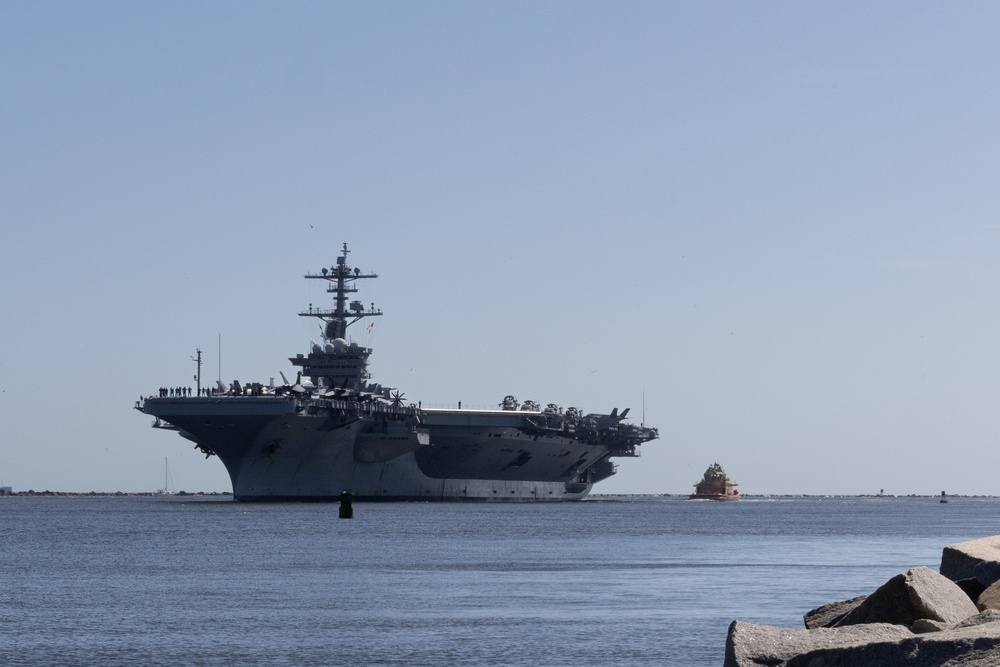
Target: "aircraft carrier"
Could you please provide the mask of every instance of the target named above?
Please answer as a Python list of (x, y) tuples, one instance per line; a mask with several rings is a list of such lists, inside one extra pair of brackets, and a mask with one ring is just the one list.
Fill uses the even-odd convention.
[(379, 277), (349, 266), (346, 242), (334, 266), (303, 277), (326, 282), (334, 303), (331, 309), (309, 307), (298, 315), (321, 320), (321, 342), (288, 360), (298, 369), (294, 381), (261, 383), (217, 382), (215, 387), (202, 389), (199, 350), (197, 388), (165, 388), (137, 402), (135, 408), (155, 418), (154, 428), (176, 431), (208, 456), (219, 457), (230, 475), (236, 501), (335, 501), (346, 490), (359, 500), (521, 502), (578, 500), (586, 496), (596, 483), (616, 473), (611, 457), (638, 457), (638, 445), (658, 437), (656, 428), (626, 423), (628, 409), (602, 414), (586, 414), (574, 407), (544, 406), (506, 396), (496, 409), (432, 409), (406, 402), (399, 390), (374, 382), (367, 368), (372, 350), (348, 338), (348, 326), (383, 313), (349, 296), (358, 291), (358, 281)]

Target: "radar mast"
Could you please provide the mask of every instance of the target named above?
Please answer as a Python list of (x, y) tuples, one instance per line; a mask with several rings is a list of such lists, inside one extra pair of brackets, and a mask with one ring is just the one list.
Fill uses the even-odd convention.
[(378, 278), (377, 274), (372, 273), (366, 274), (357, 268), (352, 268), (347, 264), (348, 246), (344, 241), (341, 256), (337, 257), (336, 265), (329, 269), (323, 268), (319, 274), (305, 274), (306, 279), (326, 280), (329, 284), (326, 291), (334, 295), (335, 305), (333, 309), (314, 308), (311, 304), (307, 311), (298, 313), (302, 316), (319, 318), (326, 323), (322, 330), (323, 341), (330, 342), (336, 339), (346, 339), (347, 327), (367, 317), (382, 316), (382, 311), (375, 308), (373, 303), (367, 310), (361, 300), (354, 300), (348, 303), (348, 294), (355, 293), (359, 290), (353, 285), (356, 280)]

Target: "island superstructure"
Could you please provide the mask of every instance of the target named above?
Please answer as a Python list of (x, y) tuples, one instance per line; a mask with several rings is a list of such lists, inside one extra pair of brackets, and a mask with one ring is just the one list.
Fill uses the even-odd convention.
[(219, 383), (213, 388), (196, 393), (161, 389), (158, 395), (143, 398), (135, 407), (155, 418), (154, 427), (176, 431), (207, 455), (217, 455), (229, 472), (236, 500), (338, 500), (342, 491), (350, 491), (358, 500), (415, 500), (513, 502), (577, 500), (586, 496), (595, 483), (616, 473), (611, 457), (638, 457), (638, 445), (658, 437), (657, 429), (625, 422), (629, 409), (603, 414), (583, 414), (580, 410), (505, 397), (496, 409), (433, 409), (407, 403), (399, 390), (374, 382), (367, 368), (372, 350), (348, 338), (348, 327), (383, 312), (352, 297), (359, 281), (378, 277), (349, 266), (346, 242), (333, 267), (303, 276), (309, 280), (324, 280), (334, 300), (332, 309), (309, 307), (298, 315), (321, 320), (321, 343), (313, 343), (309, 352), (289, 359), (297, 370), (295, 380), (282, 383)]

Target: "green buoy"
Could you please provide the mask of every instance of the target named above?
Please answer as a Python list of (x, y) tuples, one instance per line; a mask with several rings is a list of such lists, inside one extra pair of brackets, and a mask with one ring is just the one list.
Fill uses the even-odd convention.
[(353, 518), (352, 495), (349, 491), (342, 491), (340, 498), (339, 518), (343, 519), (348, 518)]

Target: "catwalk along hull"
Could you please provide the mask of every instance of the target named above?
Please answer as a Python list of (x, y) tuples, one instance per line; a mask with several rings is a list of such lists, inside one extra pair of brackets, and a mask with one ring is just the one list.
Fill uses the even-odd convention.
[(363, 319), (381, 317), (382, 311), (351, 298), (357, 281), (378, 277), (348, 266), (346, 243), (335, 265), (304, 277), (327, 282), (336, 307), (327, 309), (310, 306), (298, 315), (321, 320), (321, 343), (313, 343), (308, 354), (298, 354), (288, 360), (299, 369), (294, 383), (283, 378), (283, 385), (217, 381), (217, 388), (201, 388), (201, 350), (197, 357), (197, 388), (160, 388), (158, 395), (141, 398), (134, 408), (157, 418), (153, 426), (177, 431), (209, 456), (216, 454), (227, 468), (237, 500), (336, 500), (344, 490), (363, 500), (459, 500), (497, 502), (580, 500), (599, 481), (615, 473), (610, 456), (638, 456), (637, 446), (658, 436), (656, 429), (624, 423), (628, 411), (584, 415), (580, 410), (549, 404), (543, 409), (533, 401), (520, 402), (508, 395), (497, 410), (433, 410), (406, 403), (400, 391), (372, 382), (367, 363), (372, 350), (346, 337), (349, 326)]

